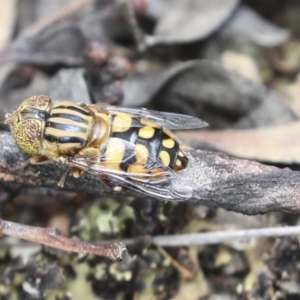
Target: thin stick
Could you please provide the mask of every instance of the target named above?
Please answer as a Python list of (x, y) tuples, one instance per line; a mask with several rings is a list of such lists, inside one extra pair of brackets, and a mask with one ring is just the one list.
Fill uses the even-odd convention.
[(47, 228), (37, 227), (20, 224), (3, 220), (0, 220), (0, 234), (7, 235), (26, 240), (33, 242), (38, 243), (54, 248), (70, 252), (74, 252), (88, 254), (93, 254), (101, 256), (107, 257), (113, 260), (123, 260), (127, 254), (126, 246), (122, 243), (99, 244), (82, 241), (76, 241), (76, 240), (64, 237), (61, 235), (58, 229), (49, 227)]
[(288, 226), (286, 227), (275, 227), (255, 229), (251, 229), (230, 231), (220, 231), (201, 233), (180, 234), (176, 235), (168, 235), (154, 236), (152, 239), (153, 244), (160, 246), (169, 247), (187, 246), (196, 245), (202, 245), (215, 244), (234, 241), (245, 241), (251, 238), (274, 237), (286, 236), (295, 235), (300, 235), (300, 226)]
[(66, 6), (54, 13), (38, 20), (30, 26), (22, 31), (20, 33), (11, 43), (1, 50), (0, 55), (0, 66), (12, 61), (15, 62), (33, 63), (37, 64), (46, 65), (61, 63), (74, 67), (82, 65), (82, 59), (59, 54), (50, 54), (46, 56), (42, 53), (32, 53), (32, 48), (35, 43), (34, 40), (37, 41), (39, 35), (52, 26), (73, 15), (85, 5), (89, 3), (92, 3), (96, 0), (78, 0)]
[(129, 25), (131, 26), (135, 41), (136, 41), (137, 47), (139, 52), (143, 52), (146, 50), (147, 46), (145, 42), (145, 36), (139, 27), (134, 10), (133, 9), (132, 5), (129, 0), (119, 0), (119, 3), (124, 6), (126, 10), (127, 18)]
[(60, 10), (46, 17), (44, 17), (39, 20), (31, 26), (23, 31), (22, 35), (27, 37), (27, 38), (36, 36), (51, 25), (69, 17), (73, 15), (78, 11), (84, 6), (90, 3), (92, 3), (96, 1), (94, 0), (77, 0), (79, 1), (72, 2), (68, 5), (64, 7)]
[(194, 275), (191, 271), (179, 264), (179, 262), (177, 261), (171, 256), (162, 248), (160, 247), (158, 247), (158, 251), (166, 258), (169, 260), (174, 267), (175, 268), (187, 278), (189, 279), (193, 279), (194, 277)]

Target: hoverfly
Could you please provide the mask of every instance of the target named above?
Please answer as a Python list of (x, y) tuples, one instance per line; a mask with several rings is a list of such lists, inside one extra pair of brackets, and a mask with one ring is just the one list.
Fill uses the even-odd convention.
[(178, 114), (153, 111), (142, 109), (135, 109), (116, 107), (104, 104), (87, 105), (68, 102), (53, 102), (49, 96), (39, 95), (27, 99), (11, 114), (7, 114), (5, 123), (10, 125), (11, 131), (20, 149), (31, 156), (27, 164), (40, 164), (55, 161), (66, 164), (69, 168), (63, 175), (58, 184), (62, 188), (69, 172), (78, 179), (84, 172), (95, 174), (104, 182), (115, 190), (120, 191), (124, 188), (132, 189), (159, 198), (173, 200), (184, 200), (192, 197), (193, 190), (178, 176), (177, 172), (187, 167), (188, 159), (182, 150), (177, 140), (169, 130), (190, 129), (205, 127), (207, 123), (195, 117)]

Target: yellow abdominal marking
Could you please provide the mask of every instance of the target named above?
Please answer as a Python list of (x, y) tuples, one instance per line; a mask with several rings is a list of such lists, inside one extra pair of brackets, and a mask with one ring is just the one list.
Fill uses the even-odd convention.
[(185, 156), (183, 152), (181, 151), (179, 151), (178, 154), (180, 157), (184, 157)]
[(162, 142), (162, 143), (165, 148), (172, 149), (175, 145), (175, 141), (172, 139), (164, 139)]
[(176, 166), (181, 167), (182, 166), (182, 162), (178, 159), (176, 161)]
[(169, 166), (170, 162), (170, 156), (167, 151), (160, 151), (159, 153), (159, 157), (163, 163), (164, 165)]
[(149, 152), (146, 146), (145, 146), (141, 144), (137, 144), (135, 147), (135, 152), (137, 163), (138, 164), (145, 164), (147, 161), (147, 157), (148, 159)]
[(106, 151), (105, 155), (105, 160), (104, 165), (110, 168), (116, 169), (119, 170), (120, 168), (120, 164), (123, 160), (123, 159), (125, 152), (125, 144), (121, 141), (122, 140), (110, 138), (108, 142)]
[(133, 165), (130, 165), (128, 168), (128, 172), (133, 173), (132, 175), (135, 177), (141, 178), (142, 176), (143, 178), (148, 177), (144, 175), (148, 175), (148, 170), (143, 167), (142, 165), (137, 164)]
[(118, 114), (114, 119), (112, 129), (113, 132), (124, 132), (130, 129), (132, 122), (132, 118), (130, 115), (122, 114)]
[(139, 129), (138, 136), (145, 139), (148, 139), (153, 137), (155, 133), (155, 129), (149, 126), (145, 126), (145, 127)]

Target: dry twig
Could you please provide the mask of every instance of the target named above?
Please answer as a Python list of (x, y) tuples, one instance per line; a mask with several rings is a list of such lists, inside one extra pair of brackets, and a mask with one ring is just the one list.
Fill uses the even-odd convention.
[(39, 20), (31, 26), (23, 31), (22, 36), (28, 38), (34, 38), (38, 35), (43, 31), (52, 25), (73, 15), (77, 13), (82, 7), (88, 4), (95, 2), (95, 0), (78, 0), (72, 2), (55, 13), (43, 18)]
[(118, 0), (119, 3), (125, 8), (128, 22), (131, 27), (136, 44), (139, 52), (143, 52), (146, 50), (147, 46), (145, 42), (145, 36), (142, 31), (139, 27), (134, 10), (132, 4), (129, 0)]
[(126, 256), (127, 252), (126, 246), (122, 243), (99, 244), (88, 242), (75, 240), (67, 238), (62, 236), (58, 230), (54, 228), (47, 228), (35, 227), (22, 224), (15, 223), (3, 220), (0, 220), (0, 234), (3, 234), (41, 244), (58, 249), (70, 252), (74, 252), (88, 254), (93, 254), (101, 256), (107, 257), (113, 260), (122, 260)]
[(247, 241), (254, 238), (273, 237), (289, 236), (296, 235), (300, 235), (300, 226), (289, 226), (285, 227), (276, 227), (264, 228), (250, 229), (240, 230), (220, 231), (200, 233), (179, 234), (173, 235), (168, 235), (154, 236), (152, 239), (153, 244), (162, 247), (173, 247), (198, 245), (207, 245), (231, 242), (236, 241)]
[(169, 260), (174, 267), (175, 268), (185, 277), (190, 280), (194, 278), (194, 274), (191, 271), (184, 267), (170, 255), (164, 249), (160, 247), (158, 247), (158, 251), (168, 260)]
[[(287, 168), (282, 169), (272, 166), (263, 165), (257, 162), (232, 158), (221, 153), (196, 150), (189, 150), (188, 154), (190, 158), (189, 167), (180, 173), (183, 179), (194, 188), (194, 196), (190, 201), (213, 208), (220, 207), (225, 209), (250, 215), (266, 213), (272, 211), (284, 211), (298, 214), (300, 210), (300, 172), (294, 171)], [(30, 166), (25, 169), (21, 167), (22, 163), (28, 159), (17, 147), (11, 135), (5, 132), (0, 132), (0, 181), (7, 183), (21, 183), (30, 185), (57, 188), (57, 183), (67, 166), (53, 164), (38, 166)], [(83, 192), (111, 195), (113, 191), (98, 180), (97, 176), (85, 175), (79, 179), (68, 177), (64, 190)]]

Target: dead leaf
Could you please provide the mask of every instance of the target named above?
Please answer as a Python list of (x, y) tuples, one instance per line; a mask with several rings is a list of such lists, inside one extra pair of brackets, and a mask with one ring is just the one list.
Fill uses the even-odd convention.
[(65, 100), (82, 103), (86, 103), (86, 104), (90, 103), (90, 98), (87, 85), (84, 78), (85, 70), (81, 68), (75, 69), (63, 69), (59, 71), (56, 75), (52, 77), (48, 89), (48, 95), (57, 100)]
[(16, 17), (16, 0), (12, 0), (8, 1), (1, 1), (0, 4), (0, 18), (1, 22), (0, 31), (0, 49), (2, 49), (8, 42), (12, 36), (14, 28), (14, 25)]
[(287, 102), (291, 107), (298, 117), (300, 117), (300, 77), (299, 74), (295, 81), (291, 84), (287, 86), (284, 92), (285, 93)]
[(258, 45), (266, 47), (273, 47), (281, 45), (286, 42), (290, 37), (290, 31), (287, 29), (281, 28), (271, 23), (264, 19), (260, 16), (252, 9), (244, 5), (240, 6), (235, 14), (227, 24), (222, 31), (222, 35), (229, 36), (233, 37), (235, 39), (239, 38), (246, 39)]
[[(264, 86), (249, 80), (233, 72), (230, 72), (219, 64), (208, 60), (193, 60), (178, 64), (162, 71), (148, 74), (135, 73), (129, 76), (124, 80), (123, 85), (125, 97), (123, 103), (124, 106), (133, 106), (137, 107), (146, 105), (151, 100), (156, 103), (157, 107), (161, 110), (178, 112), (187, 114), (196, 115), (209, 123), (212, 128), (223, 128), (229, 126), (234, 126), (237, 128), (247, 128), (278, 124), (283, 124), (288, 122), (297, 120), (296, 115), (281, 97), (276, 93)], [(205, 114), (200, 113), (205, 110)]]
[(184, 0), (186, 1), (178, 0), (170, 0), (165, 13), (159, 20), (156, 26), (154, 34), (151, 38), (153, 44), (163, 43), (165, 44), (191, 42), (197, 40), (204, 39), (218, 29), (223, 22), (225, 22), (232, 13), (238, 4), (240, 0), (212, 0), (208, 1), (204, 0)]
[(261, 83), (261, 79), (260, 77), (259, 70), (254, 60), (249, 56), (238, 53), (233, 51), (227, 50), (222, 54), (221, 59), (223, 65), (229, 70), (235, 72), (252, 81), (257, 83)]
[(242, 130), (206, 131), (180, 132), (176, 133), (185, 143), (194, 147), (204, 149), (211, 149), (224, 152), (232, 156), (266, 162), (281, 163), (287, 164), (300, 163), (300, 122), (295, 122), (284, 125), (273, 127), (265, 128)]

